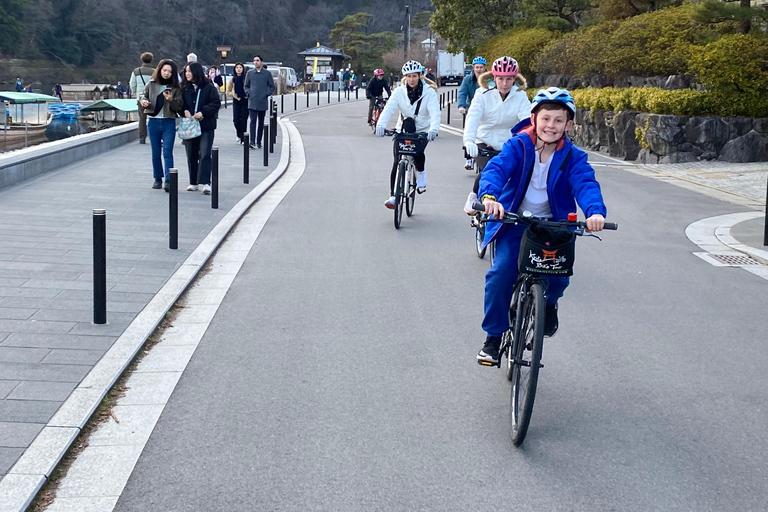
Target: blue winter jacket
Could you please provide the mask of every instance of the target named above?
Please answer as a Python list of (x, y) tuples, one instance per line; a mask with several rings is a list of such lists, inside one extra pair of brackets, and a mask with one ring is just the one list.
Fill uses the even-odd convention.
[(475, 93), (479, 86), (478, 81), (473, 79), (475, 72), (471, 72), (470, 74), (464, 77), (460, 86), (458, 96), (458, 107), (468, 109)]
[[(576, 212), (576, 202), (587, 218), (594, 214), (601, 214), (605, 216), (607, 212), (593, 168), (588, 164), (586, 152), (577, 147), (566, 136), (555, 153), (550, 166), (547, 188), (551, 212), (554, 220), (566, 220), (569, 213)], [(516, 212), (521, 204), (531, 178), (536, 156), (535, 146), (531, 136), (532, 128), (518, 132), (519, 129), (531, 124), (528, 118), (513, 128), (513, 136), (504, 145), (499, 155), (491, 159), (482, 171), (479, 187), (479, 198), (487, 195), (492, 196), (503, 205), (505, 211)], [(483, 245), (488, 244), (504, 224), (488, 222)], [(563, 168), (563, 163), (570, 151), (570, 157)]]

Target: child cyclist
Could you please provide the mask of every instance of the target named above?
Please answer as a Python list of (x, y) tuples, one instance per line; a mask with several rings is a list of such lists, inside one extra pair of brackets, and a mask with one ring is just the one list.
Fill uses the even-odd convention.
[[(486, 212), (496, 218), (501, 218), (507, 210), (519, 213), (529, 210), (535, 217), (566, 220), (569, 213), (575, 212), (577, 202), (587, 218), (586, 222), (588, 231), (601, 231), (604, 227), (606, 211), (599, 184), (583, 150), (575, 146), (565, 134), (572, 126), (575, 113), (575, 103), (567, 91), (552, 87), (538, 91), (533, 100), (530, 120), (521, 123), (522, 130), (505, 143), (499, 155), (489, 161), (480, 178), (479, 193)], [(488, 337), (477, 356), (478, 363), (498, 364), (501, 336), (509, 327), (509, 307), (518, 273), (517, 258), (525, 226), (489, 223), (486, 229), (484, 245), (495, 239), (496, 250), (493, 266), (486, 274), (483, 329)], [(570, 282), (566, 276), (549, 276), (546, 291), (546, 314), (544, 332), (545, 336), (553, 336), (558, 327), (557, 302)]]
[[(468, 111), (463, 139), (465, 149), (470, 158), (477, 158), (479, 147), (500, 150), (505, 142), (509, 139), (511, 131), (519, 122), (530, 117), (531, 103), (525, 92), (526, 86), (525, 78), (519, 74), (519, 65), (512, 57), (504, 56), (494, 61), (490, 72), (482, 74), (478, 80), (481, 88), (476, 92)], [(467, 213), (471, 215), (475, 213), (471, 206), (478, 198), (477, 194), (480, 178), (478, 173), (473, 189), (468, 198), (464, 208)], [(494, 82), (496, 87), (489, 87), (491, 78)]]
[[(394, 90), (380, 116), (376, 128), (376, 136), (383, 137), (388, 121), (398, 108), (402, 117), (402, 131), (407, 132), (427, 132), (429, 141), (433, 141), (437, 137), (441, 118), (440, 107), (436, 92), (437, 88), (433, 81), (423, 78), (423, 67), (419, 62), (411, 60), (405, 63), (402, 68), (403, 80), (403, 86)], [(425, 154), (414, 156), (415, 165), (417, 170), (417, 191), (423, 194), (427, 185), (426, 173), (424, 169), (425, 161)], [(392, 166), (390, 178), (390, 196), (384, 205), (390, 209), (395, 209), (394, 185), (397, 168), (397, 153)]]

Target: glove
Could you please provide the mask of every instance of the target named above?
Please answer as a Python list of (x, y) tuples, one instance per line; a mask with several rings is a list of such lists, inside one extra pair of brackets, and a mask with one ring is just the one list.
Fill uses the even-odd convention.
[(375, 134), (376, 134), (377, 137), (383, 137), (385, 133), (385, 127), (380, 125), (377, 125)]
[(467, 142), (469, 143), (465, 143), (465, 148), (468, 155), (472, 158), (476, 158), (478, 155), (478, 147), (475, 143), (471, 142)]
[(438, 134), (438, 131), (436, 130), (430, 130), (427, 135), (428, 140), (430, 141), (434, 141), (436, 138)]

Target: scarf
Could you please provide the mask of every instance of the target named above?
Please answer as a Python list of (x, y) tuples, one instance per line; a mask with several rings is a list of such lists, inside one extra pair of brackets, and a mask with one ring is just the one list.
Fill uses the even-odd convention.
[(420, 79), (416, 87), (412, 89), (406, 84), (408, 97), (411, 103), (412, 104), (416, 103), (422, 95), (423, 89), (423, 83)]

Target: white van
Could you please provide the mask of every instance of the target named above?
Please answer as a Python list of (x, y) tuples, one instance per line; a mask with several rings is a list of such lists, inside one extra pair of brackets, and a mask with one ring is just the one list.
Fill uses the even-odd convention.
[[(272, 75), (275, 86), (275, 95), (284, 94), (295, 91), (300, 85), (295, 72), (294, 68), (279, 66), (278, 63), (265, 62), (267, 69)], [(224, 89), (231, 79), (234, 72), (235, 63), (226, 63), (219, 66), (219, 72), (224, 78)], [(252, 63), (244, 63), (246, 73), (254, 67)]]

